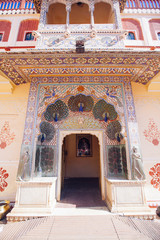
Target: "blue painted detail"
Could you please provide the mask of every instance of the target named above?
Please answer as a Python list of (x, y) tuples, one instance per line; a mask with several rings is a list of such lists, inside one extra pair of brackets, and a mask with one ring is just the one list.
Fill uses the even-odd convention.
[(82, 103), (80, 103), (79, 112), (83, 112), (83, 108)]

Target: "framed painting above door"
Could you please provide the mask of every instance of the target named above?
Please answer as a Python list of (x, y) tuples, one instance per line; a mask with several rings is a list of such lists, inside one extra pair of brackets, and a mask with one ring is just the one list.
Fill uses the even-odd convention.
[(92, 135), (88, 134), (77, 134), (76, 137), (76, 156), (79, 157), (91, 157), (92, 155)]

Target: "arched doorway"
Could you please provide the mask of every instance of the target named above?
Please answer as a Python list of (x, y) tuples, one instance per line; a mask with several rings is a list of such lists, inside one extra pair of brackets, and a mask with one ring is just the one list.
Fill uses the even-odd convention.
[[(101, 196), (101, 200), (105, 200), (104, 176), (104, 170), (103, 147), (103, 131), (87, 131), (83, 130), (83, 131), (78, 130), (74, 131), (66, 131), (60, 130), (59, 139), (59, 155), (58, 168), (57, 191), (57, 201), (61, 201), (61, 195), (62, 191), (65, 187), (65, 183), (71, 183), (72, 187), (76, 182), (82, 190), (82, 186), (87, 184), (93, 188), (95, 187), (97, 192), (98, 188)], [(80, 141), (84, 139), (89, 139), (90, 146), (89, 147), (89, 155), (79, 155)]]
[(100, 182), (100, 150), (99, 146), (98, 139), (95, 135), (87, 134), (72, 134), (66, 136), (63, 141), (62, 150), (62, 173), (61, 178), (62, 176), (61, 185), (61, 203), (66, 204), (70, 206), (83, 207), (93, 207), (104, 206), (104, 203), (101, 198), (100, 187), (101, 183)]

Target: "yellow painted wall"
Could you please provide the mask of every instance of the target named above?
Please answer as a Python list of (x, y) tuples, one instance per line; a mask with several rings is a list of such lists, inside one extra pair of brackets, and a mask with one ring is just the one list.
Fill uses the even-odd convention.
[[(16, 86), (12, 94), (5, 95), (0, 93), (0, 168), (3, 168), (9, 175), (5, 180), (8, 185), (4, 189), (4, 191), (0, 190), (0, 199), (5, 199), (13, 201), (15, 200), (16, 188), (16, 177), (19, 160), (21, 146), (22, 142), (24, 127), (26, 113), (28, 97), (30, 84), (22, 84), (24, 85)], [(7, 130), (9, 128), (9, 132), (3, 131), (2, 129), (5, 123), (7, 123)], [(10, 143), (6, 146), (5, 145), (6, 143)], [(4, 175), (1, 171), (1, 176)], [(10, 139), (13, 138), (13, 140)]]
[(67, 154), (65, 160), (65, 177), (71, 178), (78, 177), (99, 177), (100, 173), (99, 154), (99, 148), (98, 139), (94, 136), (92, 136), (92, 157), (76, 157), (76, 136), (77, 135), (73, 134), (66, 137), (65, 148), (66, 151), (67, 149)]
[[(148, 92), (147, 86), (145, 86), (141, 84), (136, 83), (132, 83), (132, 87), (135, 104), (136, 113), (138, 124), (140, 138), (141, 150), (144, 167), (147, 179), (147, 183), (146, 192), (147, 200), (152, 200), (150, 199), (156, 200), (160, 199), (160, 192), (158, 189), (154, 188), (151, 182), (152, 177), (149, 174), (150, 169), (155, 165), (160, 162), (160, 92)], [(149, 126), (151, 126), (150, 120), (154, 120), (153, 121), (156, 125), (158, 129), (158, 131), (149, 130), (150, 137), (152, 133), (152, 135), (151, 139), (157, 139), (158, 141), (159, 142), (155, 141), (155, 143), (159, 143), (157, 145), (153, 145), (154, 141), (149, 142), (147, 138), (145, 136), (144, 131), (149, 129)]]

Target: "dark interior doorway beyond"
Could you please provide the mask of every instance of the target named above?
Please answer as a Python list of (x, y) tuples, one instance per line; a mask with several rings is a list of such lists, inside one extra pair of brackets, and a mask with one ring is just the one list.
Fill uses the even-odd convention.
[(99, 179), (97, 178), (69, 178), (64, 180), (64, 186), (62, 190), (61, 197), (61, 201), (59, 202), (57, 207), (83, 207), (83, 208), (90, 207), (104, 207), (105, 205), (104, 201), (102, 201), (99, 186)]

